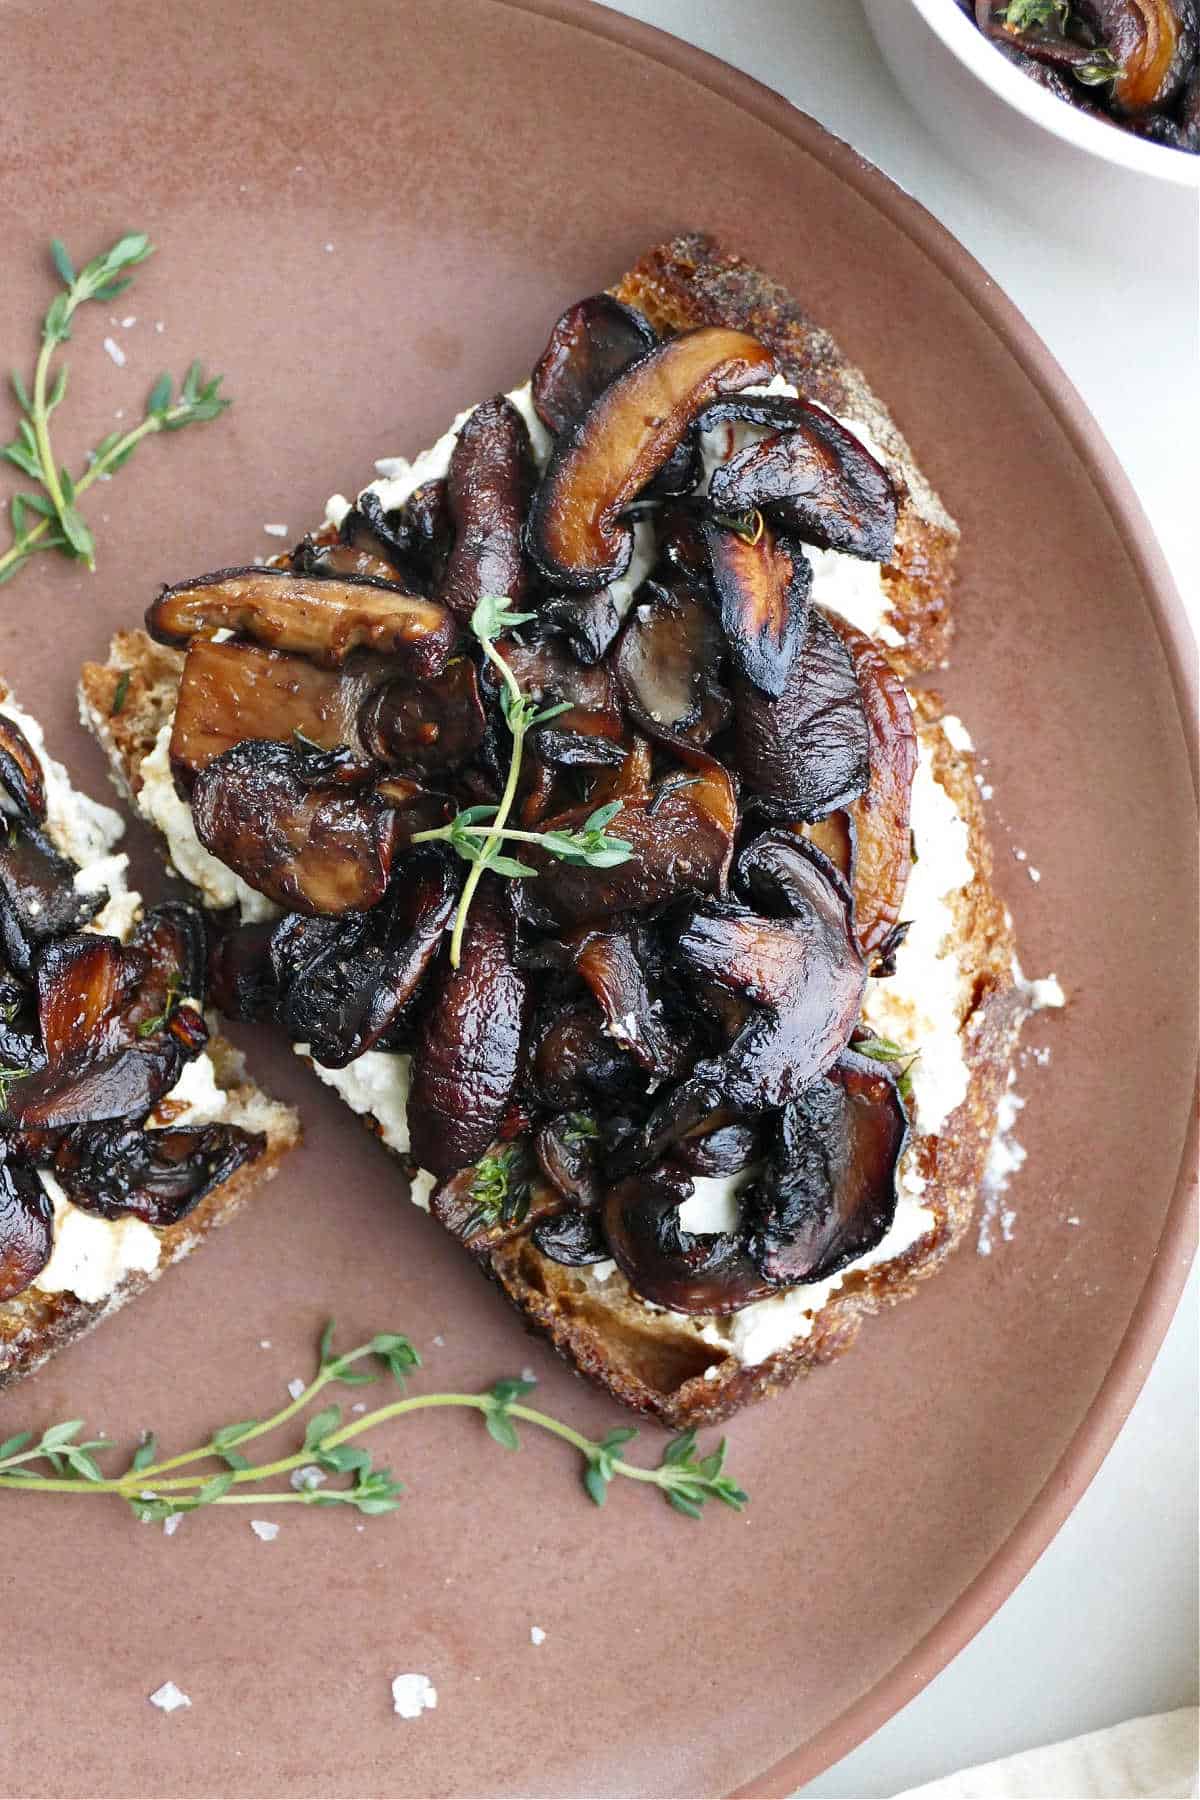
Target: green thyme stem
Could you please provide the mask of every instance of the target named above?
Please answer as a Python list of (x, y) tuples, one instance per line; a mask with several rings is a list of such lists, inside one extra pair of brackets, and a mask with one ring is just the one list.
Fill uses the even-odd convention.
[(498, 848), (516, 796), (528, 718), (519, 685), (512, 671), (487, 638), (481, 636), (480, 641), (486, 656), (499, 672), (511, 696), (511, 707), (508, 715), (513, 744), (507, 779), (495, 817), (486, 831), (478, 860), (469, 868), (457, 910), (450, 945), (450, 964), (456, 970), (459, 966), (466, 921), (474, 894), (490, 859)]
[[(46, 385), (51, 358), (61, 339), (47, 335), (43, 340), (36, 362), (33, 401), (33, 427), (37, 443), (43, 483), (54, 506), (56, 515), (61, 516), (66, 504), (49, 437), (48, 414), (46, 404)], [(86, 560), (88, 568), (94, 570), (94, 558), (89, 556)], [(67, 317), (75, 309), (68, 303)]]
[[(149, 416), (112, 443), (106, 452), (96, 458), (75, 482), (75, 493), (81, 494), (106, 473), (111, 465), (123, 461), (143, 439), (172, 426), (192, 411), (188, 403), (182, 402), (174, 405), (162, 414)], [(0, 557), (0, 577), (9, 568), (35, 552), (40, 542), (57, 523), (57, 519), (43, 518), (16, 539)], [(61, 488), (57, 500), (47, 481), (48, 490), (57, 507), (61, 502)]]

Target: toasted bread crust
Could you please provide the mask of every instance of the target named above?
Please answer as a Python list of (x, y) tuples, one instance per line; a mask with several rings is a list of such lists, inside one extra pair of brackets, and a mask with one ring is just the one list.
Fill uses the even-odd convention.
[[(914, 700), (918, 717), (932, 744), (933, 769), (967, 825), (975, 877), (956, 899), (957, 947), (968, 999), (961, 1028), (970, 1078), (967, 1096), (938, 1135), (919, 1138), (919, 1166), (935, 1227), (902, 1257), (849, 1279), (815, 1315), (810, 1333), (760, 1364), (746, 1365), (700, 1338), (673, 1315), (652, 1312), (619, 1289), (601, 1296), (576, 1271), (548, 1261), (526, 1238), (494, 1250), (480, 1261), (483, 1271), (565, 1359), (628, 1406), (676, 1429), (718, 1421), (839, 1354), (852, 1343), (865, 1317), (907, 1296), (942, 1264), (968, 1230), (1026, 1004), (1014, 982), (1012, 925), (992, 886), (992, 863), (971, 755), (955, 750), (936, 724), (942, 710), (936, 696), (922, 693)], [(938, 663), (950, 636), (949, 593), (958, 534), (885, 409), (832, 341), (771, 278), (696, 236), (653, 249), (613, 290), (667, 331), (713, 322), (748, 329), (774, 348), (784, 373), (807, 396), (866, 428), (884, 451), (900, 492), (897, 557), (885, 574), (893, 625), (904, 641), (893, 657), (904, 674)], [(82, 714), (108, 751), (119, 787), (136, 793), (139, 764), (173, 711), (175, 672), (164, 665), (165, 652), (140, 631), (117, 636), (108, 663), (86, 665), (81, 682)], [(125, 671), (130, 672), (125, 704), (114, 717), (112, 698)]]
[(224, 1039), (211, 1039), (208, 1048), (215, 1064), (218, 1083), (235, 1104), (234, 1120), (266, 1132), (267, 1144), (261, 1156), (237, 1170), (231, 1178), (208, 1194), (185, 1219), (156, 1233), (162, 1244), (161, 1260), (153, 1273), (130, 1272), (102, 1302), (85, 1302), (69, 1292), (45, 1293), (35, 1286), (0, 1306), (0, 1391), (36, 1369), (52, 1355), (80, 1337), (129, 1302), (173, 1265), (191, 1253), (211, 1232), (228, 1221), (258, 1187), (275, 1176), (283, 1156), (299, 1142), (300, 1132), (297, 1115), (285, 1105), (265, 1101), (257, 1088), (243, 1080), (242, 1059)]

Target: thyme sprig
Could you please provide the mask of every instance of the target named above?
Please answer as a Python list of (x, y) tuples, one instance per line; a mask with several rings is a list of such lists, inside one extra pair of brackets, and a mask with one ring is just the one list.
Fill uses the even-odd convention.
[(482, 1158), (475, 1168), (470, 1191), (474, 1207), (463, 1228), (464, 1234), (469, 1237), (482, 1228), (498, 1225), (515, 1225), (523, 1223), (528, 1214), (530, 1202), (529, 1182), (525, 1177), (521, 1145), (512, 1143)]
[(74, 314), (85, 302), (111, 302), (131, 284), (131, 271), (155, 252), (146, 233), (128, 234), (77, 272), (65, 247), (57, 238), (51, 245), (51, 256), (63, 286), (47, 308), (31, 388), (15, 369), (10, 380), (20, 410), (16, 438), (0, 447), (0, 455), (38, 485), (40, 492), (18, 491), (9, 502), (13, 542), (0, 556), (0, 584), (9, 580), (37, 553), (54, 549), (95, 569), (95, 539), (77, 504), (81, 495), (97, 481), (119, 471), (146, 437), (216, 418), (230, 402), (219, 394), (222, 376), (205, 379), (199, 361), (191, 364), (175, 398), (173, 377), (164, 372), (149, 391), (142, 420), (128, 430), (110, 433), (90, 452), (86, 468), (76, 477), (55, 458), (50, 435), (50, 420), (67, 393), (68, 365), (60, 362), (51, 382), (52, 359), (71, 337)]
[[(749, 1496), (723, 1472), (725, 1442), (707, 1456), (698, 1456), (695, 1432), (688, 1431), (669, 1442), (657, 1468), (629, 1462), (616, 1453), (638, 1435), (633, 1427), (616, 1428), (598, 1441), (523, 1402), (536, 1384), (530, 1379), (506, 1379), (479, 1393), (406, 1394), (407, 1379), (422, 1361), (406, 1335), (386, 1331), (348, 1352), (334, 1353), (332, 1322), (321, 1336), (316, 1375), (289, 1404), (265, 1419), (243, 1419), (218, 1429), (197, 1449), (161, 1459), (154, 1433), (144, 1434), (121, 1474), (105, 1475), (98, 1458), (117, 1447), (113, 1440), (80, 1438), (85, 1422), (76, 1418), (49, 1427), (38, 1437), (26, 1429), (0, 1443), (0, 1491), (110, 1497), (126, 1501), (137, 1518), (147, 1523), (213, 1505), (348, 1507), (367, 1517), (392, 1512), (399, 1506), (405, 1488), (387, 1467), (376, 1467), (367, 1448), (354, 1440), (392, 1420), (424, 1409), (457, 1408), (479, 1412), (491, 1437), (506, 1450), (520, 1449), (518, 1423), (528, 1424), (570, 1445), (581, 1455), (583, 1486), (596, 1505), (604, 1505), (611, 1482), (618, 1477), (656, 1487), (676, 1510), (696, 1519), (710, 1498), (741, 1511)], [(405, 1396), (343, 1422), (340, 1406), (328, 1403), (306, 1418), (301, 1447), (282, 1457), (252, 1463), (246, 1447), (306, 1414), (319, 1394), (331, 1385), (357, 1386), (373, 1382), (389, 1374)], [(318, 1485), (309, 1477), (291, 1486), (292, 1473), (314, 1469), (345, 1482), (343, 1486)]]
[(510, 828), (507, 823), (516, 797), (527, 732), (570, 709), (569, 701), (541, 708), (535, 699), (523, 694), (512, 668), (496, 648), (495, 639), (535, 617), (512, 610), (507, 596), (485, 595), (472, 613), (471, 628), (485, 655), (501, 676), (501, 705), (513, 746), (504, 788), (498, 806), (475, 805), (462, 810), (446, 825), (414, 834), (412, 843), (446, 841), (470, 865), (452, 929), (450, 956), (452, 967), (459, 967), (465, 923), (478, 885), (485, 871), (512, 878), (537, 876), (538, 870), (502, 853), (504, 841), (536, 845), (555, 859), (577, 866), (607, 868), (625, 862), (633, 852), (627, 841), (609, 835), (606, 829), (622, 808), (619, 800), (595, 809), (577, 831), (533, 832)]
[(878, 1036), (868, 1036), (852, 1043), (851, 1047), (858, 1054), (890, 1064), (898, 1063), (903, 1065), (897, 1075), (897, 1087), (902, 1098), (910, 1098), (912, 1091), (912, 1069), (920, 1055), (920, 1051), (906, 1049), (889, 1039)]

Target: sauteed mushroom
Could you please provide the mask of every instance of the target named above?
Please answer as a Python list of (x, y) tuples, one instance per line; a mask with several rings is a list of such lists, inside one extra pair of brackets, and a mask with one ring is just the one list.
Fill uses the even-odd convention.
[(742, 677), (734, 682), (736, 763), (758, 812), (772, 819), (815, 819), (854, 800), (868, 785), (870, 744), (862, 700), (851, 656), (824, 615), (812, 610), (802, 648), (789, 667), (782, 692), (773, 700)]
[(524, 594), (528, 576), (522, 546), (523, 524), (536, 477), (527, 425), (510, 401), (500, 395), (471, 412), (460, 432), (450, 461), (446, 492), (455, 538), (437, 595), (458, 619), (467, 622), (484, 594), (504, 594), (515, 604)]
[(32, 1170), (6, 1159), (0, 1161), (0, 1302), (12, 1299), (29, 1287), (48, 1263), (53, 1247), (53, 1207), (36, 1174)]
[(110, 1219), (132, 1216), (161, 1229), (175, 1224), (185, 1217), (212, 1188), (229, 1180), (239, 1167), (259, 1156), (266, 1147), (266, 1137), (232, 1125), (210, 1124), (192, 1128), (150, 1130), (119, 1123), (78, 1125), (67, 1133), (54, 1156), (54, 1173), (70, 1199), (83, 1210)]
[(8, 714), (0, 711), (0, 785), (6, 792), (18, 816), (27, 823), (36, 824), (45, 820), (46, 804), (42, 765), (21, 728)]
[(736, 671), (764, 694), (775, 700), (783, 694), (788, 674), (804, 640), (812, 585), (812, 569), (802, 553), (764, 526), (752, 537), (711, 523), (703, 527), (723, 628)]
[(768, 379), (774, 366), (770, 352), (744, 333), (707, 326), (672, 339), (634, 361), (604, 389), (581, 420), (559, 442), (535, 496), (527, 533), (531, 555), (549, 580), (568, 589), (598, 589), (625, 572), (632, 556), (633, 533), (618, 515), (654, 479), (716, 394)]

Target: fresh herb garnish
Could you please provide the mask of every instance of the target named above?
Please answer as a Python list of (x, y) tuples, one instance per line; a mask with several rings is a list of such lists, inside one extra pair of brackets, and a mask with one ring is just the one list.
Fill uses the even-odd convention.
[(67, 250), (57, 238), (51, 245), (51, 256), (63, 286), (49, 306), (42, 325), (42, 339), (31, 390), (15, 370), (10, 377), (20, 412), (16, 439), (0, 447), (0, 455), (40, 486), (40, 492), (18, 492), (10, 502), (13, 542), (0, 556), (0, 584), (10, 579), (35, 553), (54, 549), (95, 569), (95, 538), (78, 507), (78, 499), (95, 481), (112, 475), (126, 463), (144, 437), (216, 418), (230, 402), (219, 395), (220, 375), (205, 381), (199, 361), (190, 366), (175, 400), (171, 375), (163, 373), (152, 386), (141, 421), (131, 429), (107, 435), (89, 454), (87, 468), (75, 478), (55, 457), (50, 438), (50, 418), (67, 393), (67, 364), (60, 364), (52, 384), (49, 376), (54, 355), (71, 337), (74, 312), (87, 301), (108, 302), (124, 291), (133, 279), (128, 272), (153, 254), (154, 247), (144, 232), (126, 235), (76, 273)]
[(590, 1115), (578, 1112), (569, 1112), (566, 1116), (566, 1120), (562, 1135), (564, 1142), (570, 1145), (576, 1145), (582, 1142), (595, 1139), (599, 1136), (599, 1128), (597, 1122)]
[(481, 1159), (475, 1168), (470, 1191), (474, 1209), (462, 1229), (468, 1238), (480, 1229), (521, 1224), (527, 1216), (530, 1202), (529, 1186), (524, 1174), (524, 1161), (520, 1146), (514, 1142)]
[(716, 511), (713, 515), (714, 522), (742, 539), (751, 546), (756, 545), (762, 537), (765, 527), (765, 522), (761, 512), (756, 509), (744, 514), (723, 514)]
[(569, 701), (539, 709), (537, 701), (523, 694), (512, 669), (495, 647), (495, 638), (533, 618), (534, 614), (513, 612), (506, 596), (486, 595), (478, 603), (471, 618), (471, 630), (502, 679), (501, 706), (512, 740), (511, 759), (499, 806), (468, 806), (447, 825), (414, 834), (412, 843), (447, 841), (470, 866), (460, 899), (451, 936), (450, 965), (459, 967), (464, 927), (478, 883), (485, 871), (512, 878), (537, 876), (538, 870), (500, 852), (504, 840), (536, 845), (554, 858), (578, 866), (606, 869), (627, 861), (633, 849), (624, 839), (609, 836), (606, 829), (622, 808), (619, 800), (596, 809), (578, 831), (531, 832), (507, 827), (517, 790), (527, 731), (571, 709)]
[(142, 1039), (153, 1035), (167, 1025), (181, 1003), (181, 977), (179, 971), (172, 971), (167, 980), (164, 1006), (161, 1012), (146, 1019), (137, 1026), (137, 1036)]
[(25, 1068), (0, 1066), (0, 1110), (7, 1107), (10, 1086), (14, 1082), (24, 1078), (30, 1071)]
[(1086, 60), (1072, 64), (1071, 73), (1079, 82), (1088, 87), (1098, 87), (1116, 81), (1123, 73), (1122, 65), (1106, 48), (1096, 47)]
[(112, 701), (110, 707), (110, 717), (116, 717), (122, 712), (127, 698), (131, 680), (131, 673), (130, 669), (124, 669), (120, 674), (114, 690)]
[[(339, 1405), (327, 1404), (306, 1419), (302, 1443), (287, 1455), (258, 1463), (249, 1461), (244, 1447), (296, 1420), (330, 1384), (363, 1385), (389, 1373), (401, 1389), (422, 1360), (407, 1336), (384, 1332), (347, 1353), (334, 1354), (332, 1323), (321, 1336), (317, 1373), (295, 1400), (265, 1420), (242, 1420), (218, 1429), (197, 1449), (160, 1459), (155, 1435), (144, 1434), (122, 1474), (105, 1475), (96, 1457), (117, 1447), (110, 1439), (80, 1439), (85, 1422), (76, 1418), (47, 1428), (36, 1441), (31, 1431), (20, 1431), (0, 1444), (0, 1491), (109, 1496), (124, 1500), (145, 1523), (210, 1506), (295, 1504), (322, 1507), (348, 1507), (367, 1517), (395, 1511), (404, 1487), (387, 1467), (375, 1467), (368, 1449), (353, 1441), (393, 1419), (422, 1410), (455, 1407), (480, 1412), (491, 1437), (506, 1450), (520, 1449), (517, 1423), (527, 1423), (567, 1443), (581, 1455), (583, 1486), (596, 1505), (604, 1505), (611, 1482), (619, 1476), (658, 1488), (677, 1511), (696, 1519), (710, 1498), (741, 1511), (749, 1496), (722, 1472), (726, 1444), (699, 1458), (693, 1430), (672, 1439), (656, 1468), (626, 1461), (616, 1453), (638, 1435), (634, 1427), (618, 1427), (597, 1441), (523, 1402), (536, 1384), (528, 1379), (502, 1380), (483, 1392), (410, 1395), (343, 1422)], [(294, 1471), (315, 1469), (332, 1478), (345, 1477), (343, 1486), (289, 1481)], [(223, 1463), (219, 1472), (204, 1472), (195, 1465)]]
[(854, 1052), (869, 1058), (889, 1063), (904, 1063), (897, 1076), (897, 1087), (901, 1096), (906, 1099), (912, 1094), (912, 1082), (911, 1071), (920, 1054), (919, 1050), (911, 1051), (884, 1037), (870, 1036), (851, 1043)]
[(1007, 3), (993, 9), (993, 19), (1018, 33), (1043, 28), (1062, 32), (1068, 21), (1070, 10), (1070, 0), (1007, 0)]

